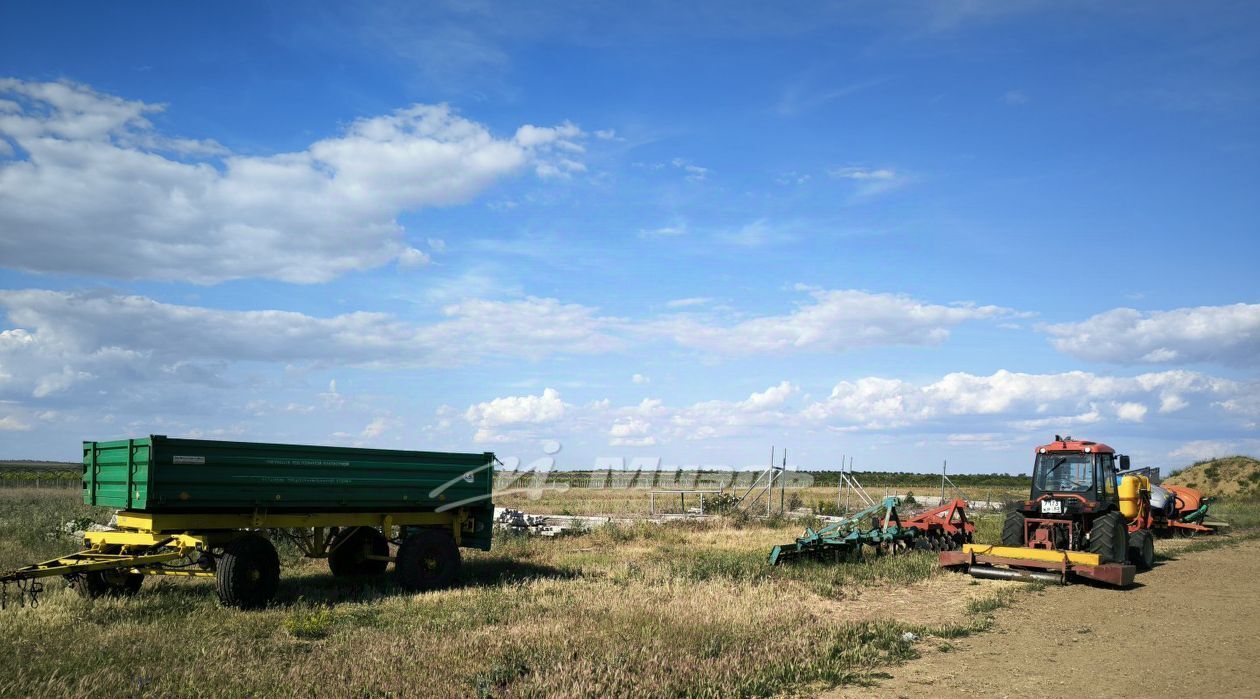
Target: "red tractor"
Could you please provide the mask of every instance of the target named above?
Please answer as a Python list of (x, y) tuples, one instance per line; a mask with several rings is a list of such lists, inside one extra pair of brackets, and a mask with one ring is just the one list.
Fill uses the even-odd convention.
[(1154, 542), (1145, 513), (1149, 511), (1150, 482), (1144, 476), (1125, 476), (1118, 481), (1117, 473), (1128, 470), (1129, 459), (1105, 444), (1056, 436), (1053, 442), (1036, 448), (1030, 496), (1005, 515), (1001, 546), (969, 544), (962, 551), (941, 553), (941, 566), (964, 567), (976, 577), (1064, 582), (1071, 574), (1121, 586), (1131, 584), (1136, 570), (1146, 570), (1154, 565)]

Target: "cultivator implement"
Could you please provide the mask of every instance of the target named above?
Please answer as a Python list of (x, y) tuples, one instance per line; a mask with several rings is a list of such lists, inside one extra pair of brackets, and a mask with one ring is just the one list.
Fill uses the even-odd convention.
[(875, 504), (850, 516), (832, 522), (817, 530), (809, 528), (795, 542), (773, 547), (770, 557), (771, 566), (793, 559), (809, 559), (832, 562), (857, 561), (866, 547), (879, 554), (894, 554), (914, 549), (940, 551), (956, 549), (971, 539), (975, 526), (967, 520), (964, 501), (957, 500), (903, 520), (897, 510), (901, 503), (899, 498), (890, 496)]

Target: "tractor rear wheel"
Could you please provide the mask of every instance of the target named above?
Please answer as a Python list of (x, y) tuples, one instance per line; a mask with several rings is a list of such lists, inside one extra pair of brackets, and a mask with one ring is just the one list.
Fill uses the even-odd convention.
[(400, 587), (415, 591), (425, 591), (449, 587), (457, 580), (461, 563), (460, 552), (449, 532), (432, 529), (421, 529), (407, 537), (399, 547), (395, 563), (395, 574)]
[(1146, 571), (1152, 569), (1154, 565), (1155, 553), (1152, 533), (1148, 530), (1140, 530), (1129, 536), (1128, 549), (1128, 558), (1130, 563), (1136, 566), (1139, 571)]
[(1025, 518), (1023, 514), (1017, 511), (1012, 511), (1007, 513), (1003, 525), (1001, 540), (1003, 546), (1012, 547), (1021, 547), (1025, 545)]
[(257, 534), (246, 534), (228, 543), (217, 562), (216, 579), (219, 597), (223, 604), (244, 609), (253, 609), (265, 606), (275, 595), (278, 588), (280, 565), (276, 550), (269, 540)]
[(1124, 563), (1128, 557), (1128, 542), (1126, 521), (1120, 513), (1112, 511), (1096, 518), (1090, 528), (1088, 535), (1088, 551), (1099, 555), (1102, 563)]
[(384, 574), (388, 565), (388, 560), (368, 559), (368, 555), (385, 557), (389, 555), (389, 542), (380, 531), (371, 527), (356, 527), (340, 531), (332, 541), (328, 561), (330, 570), (334, 577), (360, 577), (378, 576)]

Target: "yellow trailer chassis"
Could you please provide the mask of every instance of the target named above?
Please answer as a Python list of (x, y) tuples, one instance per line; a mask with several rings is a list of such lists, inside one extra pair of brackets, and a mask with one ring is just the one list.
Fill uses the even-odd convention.
[(117, 530), (85, 532), (83, 551), (30, 565), (0, 575), (0, 609), (9, 603), (11, 583), (17, 588), (16, 602), (37, 606), (43, 578), (60, 576), (89, 596), (134, 593), (145, 575), (217, 578), (221, 600), (230, 605), (244, 607), (264, 606), (274, 594), (280, 566), (273, 547), (262, 534), (292, 542), (307, 558), (338, 558), (343, 575), (368, 569), (380, 571), (393, 562), (401, 585), (410, 589), (426, 589), (448, 585), (457, 571), (463, 534), (472, 532), (475, 522), (468, 510), (461, 509), (444, 512), (274, 513), (270, 512), (159, 514), (122, 511), (117, 514)]

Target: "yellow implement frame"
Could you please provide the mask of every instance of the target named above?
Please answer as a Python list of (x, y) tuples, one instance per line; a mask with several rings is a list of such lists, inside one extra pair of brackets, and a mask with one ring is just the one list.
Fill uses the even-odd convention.
[[(56, 576), (72, 576), (104, 571), (149, 575), (200, 577), (214, 577), (213, 569), (195, 564), (200, 555), (256, 529), (297, 530), (310, 533), (288, 533), (286, 537), (297, 543), (307, 557), (325, 558), (336, 545), (331, 546), (327, 530), (334, 528), (378, 527), (389, 537), (394, 526), (417, 526), (449, 529), (457, 545), (461, 545), (462, 533), (474, 522), (468, 512), (462, 509), (445, 512), (300, 513), (206, 513), (172, 514), (119, 512), (117, 516), (118, 530), (86, 532), (84, 540), (85, 549), (76, 553), (23, 567), (0, 575), (0, 584)], [(388, 556), (368, 556), (375, 559), (394, 560)], [(181, 566), (171, 567), (171, 562), (186, 561)]]
[(1099, 554), (1076, 551), (1053, 550), (1018, 547), (1009, 547), (980, 544), (964, 544), (963, 549), (964, 553), (1012, 559), (1019, 559), (1052, 563), (1065, 563), (1079, 565), (1097, 566), (1102, 563)]

